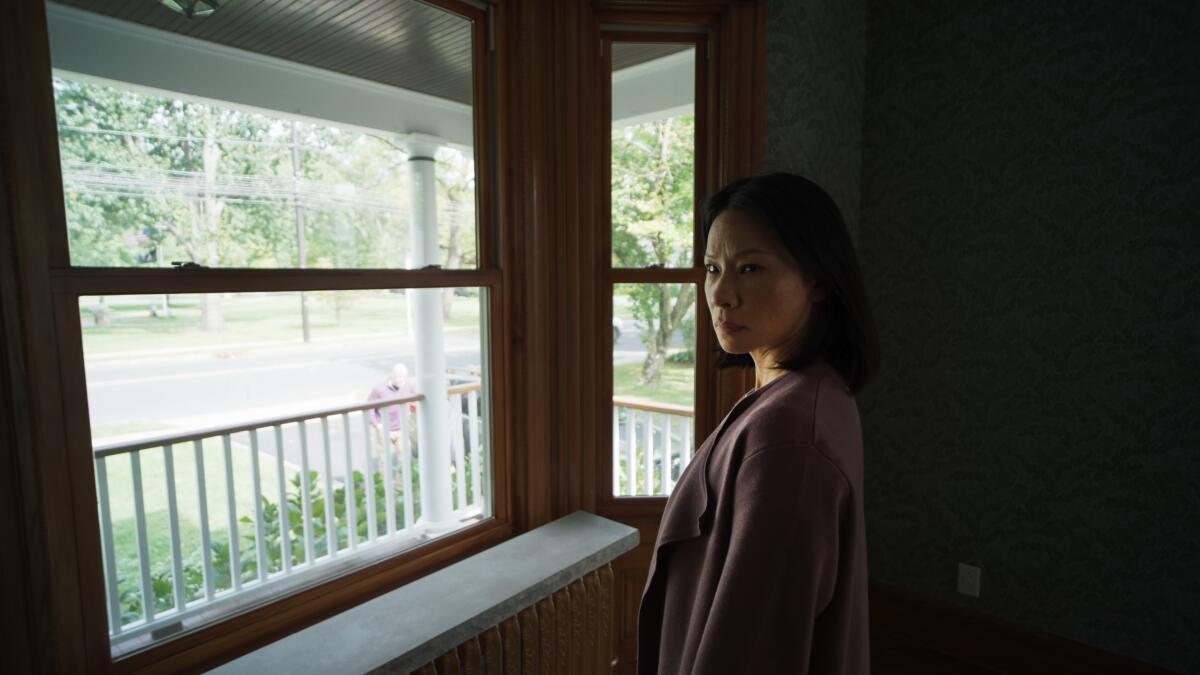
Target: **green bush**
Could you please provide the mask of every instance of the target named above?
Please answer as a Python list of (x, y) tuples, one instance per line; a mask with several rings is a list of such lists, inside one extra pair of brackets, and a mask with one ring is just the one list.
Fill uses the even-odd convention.
[[(292, 566), (305, 563), (303, 504), (300, 473), (292, 477), (286, 496), (287, 519), (289, 536), (288, 553)], [(320, 474), (310, 470), (305, 486), (309, 494), (311, 512), (309, 522), (313, 537), (314, 557), (319, 558), (328, 553), (325, 495)], [(280, 541), (279, 506), (264, 495), (262, 499), (264, 542), (268, 573), (275, 573), (283, 569)], [(239, 573), (242, 583), (257, 579), (258, 567), (254, 520), (249, 516), (239, 518)], [(153, 562), (150, 579), (156, 613), (175, 607), (172, 560)], [(128, 624), (142, 618), (141, 577), (129, 576), (119, 580), (118, 589), (122, 625)], [(231, 567), (229, 542), (214, 532), (210, 545), (214, 589), (231, 588)], [(413, 458), (411, 467), (413, 515), (405, 514), (404, 485), (394, 485), (396, 527), (401, 529), (420, 517), (420, 493), (417, 458)], [(203, 561), (198, 551), (182, 562), (184, 599), (189, 603), (204, 597)], [(357, 539), (364, 542), (368, 537), (367, 500), (365, 477), (361, 471), (353, 471)], [(348, 546), (349, 533), (345, 485), (335, 488), (332, 497), (338, 549)], [(377, 536), (385, 533), (387, 523), (383, 472), (372, 473), (374, 487)], [(471, 457), (467, 454), (465, 462), (468, 495), (472, 489)], [(455, 508), (459, 507), (455, 490), (451, 501)], [(401, 472), (397, 469), (395, 481), (401, 480)]]

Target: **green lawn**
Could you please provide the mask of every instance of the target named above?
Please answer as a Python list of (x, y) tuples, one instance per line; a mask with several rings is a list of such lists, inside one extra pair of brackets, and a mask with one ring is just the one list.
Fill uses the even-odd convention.
[[(162, 296), (110, 296), (106, 298), (111, 322), (109, 326), (91, 326), (91, 308), (99, 301), (93, 297), (82, 298), (80, 312), (85, 350), (89, 356), (102, 353), (185, 347), (217, 347), (227, 344), (268, 341), (297, 342), (302, 340), (302, 321), (299, 294), (247, 293), (221, 298), (225, 328), (217, 333), (199, 330), (201, 299), (199, 295), (170, 295), (171, 316), (150, 317), (149, 305)], [(335, 336), (401, 332), (408, 329), (408, 313), (403, 294), (374, 291), (330, 292), (310, 292), (308, 301), (310, 333), (314, 340)], [(454, 296), (448, 327), (479, 327), (480, 298)], [(336, 304), (339, 300), (342, 304), (339, 318)]]
[(614, 367), (614, 395), (636, 397), (652, 401), (694, 407), (694, 365), (665, 363), (660, 382), (653, 386), (639, 386), (638, 383), (643, 365), (639, 362)]

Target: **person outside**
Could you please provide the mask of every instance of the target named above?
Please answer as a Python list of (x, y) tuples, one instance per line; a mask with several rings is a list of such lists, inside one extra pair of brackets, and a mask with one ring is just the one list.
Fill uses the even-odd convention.
[(639, 675), (726, 675), (736, 673), (779, 673), (817, 675), (869, 675), (870, 660), (861, 424), (855, 398), (878, 368), (878, 341), (856, 255), (844, 221), (833, 200), (817, 185), (799, 176), (777, 173), (735, 181), (709, 198), (701, 209), (704, 242), (705, 296), (720, 349), (717, 366), (754, 367), (755, 384), (697, 450), (668, 498), (659, 528), (638, 613), (636, 670)]
[[(396, 363), (387, 380), (375, 386), (368, 395), (368, 401), (388, 400), (412, 396), (416, 394), (416, 388), (408, 379), (408, 368), (402, 363)], [(397, 461), (402, 457), (401, 448), (402, 415), (417, 412), (416, 402), (409, 402), (407, 413), (400, 404), (387, 406), (387, 435)], [(382, 441), (384, 421), (379, 408), (372, 408), (369, 412), (371, 423), (375, 431), (375, 441), (372, 445), (382, 467), (384, 446)], [(407, 421), (409, 444), (413, 457), (417, 457), (416, 428), (416, 418), (409, 415)], [(400, 466), (394, 465), (398, 471)]]

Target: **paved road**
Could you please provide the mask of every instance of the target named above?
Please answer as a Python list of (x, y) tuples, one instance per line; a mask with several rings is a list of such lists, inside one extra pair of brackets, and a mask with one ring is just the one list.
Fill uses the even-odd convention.
[[(404, 361), (415, 374), (415, 347), (408, 341), (390, 337), (270, 347), (250, 347), (240, 350), (200, 350), (189, 353), (150, 353), (91, 360), (87, 368), (89, 412), (93, 429), (132, 422), (163, 423), (179, 427), (210, 426), (234, 419), (251, 419), (320, 407), (349, 404), (364, 400), (372, 387), (385, 379), (394, 363)], [(449, 329), (444, 341), (448, 369), (478, 369), (482, 362), (478, 332)], [(639, 363), (646, 355), (639, 334), (627, 329), (615, 347), (614, 364)]]
[[(384, 380), (395, 362), (403, 362), (415, 373), (415, 346), (403, 335), (387, 337), (352, 338), (318, 343), (192, 350), (167, 350), (88, 360), (87, 371), (89, 414), (99, 442), (118, 440), (112, 434), (113, 425), (168, 426), (172, 432), (226, 425), (363, 402), (372, 387)], [(478, 370), (482, 362), (478, 331), (471, 329), (447, 329), (444, 340), (447, 368)], [(628, 324), (615, 347), (614, 364), (637, 363), (646, 357), (640, 335)], [(344, 475), (344, 432), (340, 416), (329, 420), (333, 475)], [(324, 434), (320, 423), (309, 423), (306, 434), (311, 468), (324, 470)], [(365, 468), (364, 433), (360, 416), (350, 415), (350, 440), (355, 467)], [(284, 454), (287, 461), (299, 467), (301, 461), (300, 431), (296, 425), (284, 426)], [(264, 432), (259, 436), (260, 450), (272, 456), (276, 452), (273, 434)], [(235, 444), (249, 445), (248, 434), (234, 436)], [(155, 432), (135, 432), (126, 435), (140, 436)]]
[[(234, 419), (256, 418), (325, 406), (343, 405), (363, 401), (372, 387), (385, 379), (395, 362), (405, 362), (415, 374), (414, 346), (406, 340), (386, 339), (362, 340), (264, 348), (249, 348), (231, 354), (225, 349), (219, 357), (210, 352), (148, 355), (129, 359), (96, 361), (87, 366), (89, 412), (93, 428), (134, 421), (168, 423), (174, 426), (209, 426)], [(478, 334), (473, 331), (447, 331), (444, 343), (448, 368), (478, 368), (482, 362)]]

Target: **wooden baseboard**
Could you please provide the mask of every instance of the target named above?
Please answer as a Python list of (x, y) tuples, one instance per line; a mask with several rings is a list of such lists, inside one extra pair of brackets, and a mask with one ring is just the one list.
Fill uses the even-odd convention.
[(933, 674), (1026, 675), (1179, 675), (1170, 671), (1126, 657), (1108, 653), (1085, 644), (1007, 623), (974, 611), (915, 594), (897, 587), (871, 581), (869, 589), (873, 670), (879, 675)]

